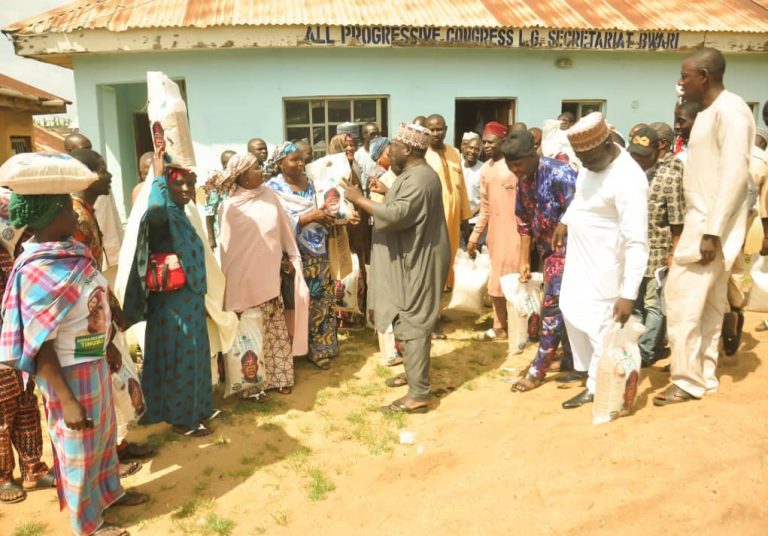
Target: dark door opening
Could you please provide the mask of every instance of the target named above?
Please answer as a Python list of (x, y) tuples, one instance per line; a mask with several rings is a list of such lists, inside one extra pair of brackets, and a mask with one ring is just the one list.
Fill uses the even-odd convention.
[(515, 122), (516, 112), (516, 103), (514, 99), (469, 99), (461, 98), (456, 100), (455, 112), (454, 145), (459, 148), (464, 133), (472, 131), (481, 134), (485, 124), (491, 121), (496, 121), (509, 127)]

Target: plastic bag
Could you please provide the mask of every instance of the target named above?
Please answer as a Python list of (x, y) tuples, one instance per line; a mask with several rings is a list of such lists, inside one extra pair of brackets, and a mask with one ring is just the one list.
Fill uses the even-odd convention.
[(342, 180), (348, 181), (351, 171), (349, 161), (344, 153), (332, 154), (314, 161), (306, 166), (306, 174), (313, 183), (315, 188), (317, 206), (323, 208), (335, 215), (337, 224), (346, 223), (349, 217), (354, 211), (354, 206), (345, 199), (344, 192), (339, 186)]
[(98, 179), (98, 175), (91, 171), (82, 163), (69, 155), (57, 153), (19, 153), (6, 160), (0, 167), (0, 186), (5, 186), (18, 194), (27, 195), (54, 194), (71, 194), (85, 189)]
[(260, 386), (266, 381), (266, 374), (263, 350), (263, 315), (258, 309), (249, 309), (242, 313), (235, 341), (231, 349), (225, 356), (224, 365), (225, 370), (224, 397)]
[(479, 314), (483, 313), (483, 297), (490, 273), (489, 263), (479, 255), (475, 260), (470, 259), (465, 251), (458, 250), (454, 264), (455, 282), (450, 302), (446, 309)]
[(361, 283), (360, 279), (361, 275), (360, 267), (358, 258), (356, 254), (351, 254), (352, 266), (352, 272), (341, 280), (336, 282), (336, 297), (339, 310), (347, 311), (358, 314), (362, 314), (360, 307), (358, 296)]
[(508, 323), (508, 345), (510, 354), (520, 354), (531, 339), (537, 340), (543, 280), (543, 274), (536, 271), (526, 283), (520, 283), (520, 274), (508, 274), (501, 277), (500, 282), (504, 295), (507, 301)]
[(752, 285), (746, 308), (751, 311), (760, 312), (768, 312), (768, 257), (755, 255), (750, 272), (752, 280)]
[(603, 336), (603, 346), (597, 370), (596, 387), (593, 409), (593, 424), (602, 424), (633, 413), (638, 389), (641, 359), (638, 343), (639, 338), (646, 329), (636, 317), (631, 317), (623, 327), (617, 322), (612, 323)]
[(136, 424), (146, 411), (146, 404), (135, 364), (130, 355), (124, 333), (118, 331), (113, 340), (114, 345), (120, 352), (122, 359), (122, 366), (117, 372), (111, 374), (116, 421), (118, 445), (127, 436), (128, 430)]
[(178, 85), (161, 72), (147, 72), (147, 79), (148, 101), (147, 111), (154, 148), (164, 147), (169, 163), (187, 169), (194, 170), (196, 164), (186, 104), (183, 99)]

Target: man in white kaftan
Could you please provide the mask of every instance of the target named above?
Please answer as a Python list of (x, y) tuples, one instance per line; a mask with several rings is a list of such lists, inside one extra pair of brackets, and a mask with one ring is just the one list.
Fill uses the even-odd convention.
[(647, 180), (643, 171), (630, 155), (611, 141), (608, 128), (602, 114), (596, 112), (585, 117), (569, 130), (568, 135), (571, 144), (583, 166), (577, 178), (575, 194), (555, 233), (553, 247), (562, 248), (566, 231), (568, 242), (560, 298), (560, 304), (573, 354), (574, 368), (578, 371), (588, 371), (586, 390), (562, 404), (565, 409), (574, 408), (593, 401), (596, 383), (596, 373), (602, 346), (603, 333), (613, 321), (624, 323), (628, 319), (645, 271), (648, 257), (647, 232)]

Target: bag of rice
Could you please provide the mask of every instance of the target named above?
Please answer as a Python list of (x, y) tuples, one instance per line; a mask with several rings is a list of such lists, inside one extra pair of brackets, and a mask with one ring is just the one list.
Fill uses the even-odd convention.
[(483, 297), (490, 273), (489, 263), (479, 255), (475, 260), (470, 259), (465, 251), (458, 250), (454, 264), (455, 282), (450, 302), (446, 309), (478, 314), (483, 312), (484, 302)]
[(122, 355), (122, 367), (116, 372), (111, 375), (117, 430), (117, 441), (118, 445), (126, 436), (129, 429), (135, 425), (140, 418), (145, 414), (146, 408), (144, 397), (136, 367), (130, 355), (124, 333), (118, 331), (114, 337), (113, 342)]
[(535, 338), (531, 332), (531, 328), (538, 325), (538, 317), (541, 305), (541, 293), (543, 281), (543, 274), (539, 272), (534, 272), (528, 282), (520, 283), (520, 274), (508, 274), (500, 277), (500, 283), (507, 302), (508, 320), (508, 342), (510, 354), (518, 354), (522, 352), (530, 340)]
[(615, 321), (606, 331), (603, 338), (603, 345), (597, 371), (593, 410), (593, 424), (602, 424), (632, 413), (636, 402), (641, 362), (638, 339), (646, 329), (636, 317), (631, 317), (624, 326)]
[(336, 294), (338, 309), (343, 311), (347, 311), (358, 314), (362, 314), (358, 298), (359, 291), (361, 283), (360, 279), (361, 273), (358, 258), (356, 254), (351, 254), (352, 266), (352, 272), (339, 281), (336, 281)]
[(164, 148), (169, 164), (192, 170), (196, 168), (196, 164), (186, 104), (183, 99), (178, 85), (163, 73), (149, 71), (147, 75), (148, 102), (147, 111), (153, 142), (155, 148)]
[(87, 168), (84, 164), (68, 155), (56, 153), (20, 153), (13, 156), (0, 166), (0, 186), (5, 186), (17, 194), (28, 195), (55, 194), (70, 194), (84, 190), (92, 183), (97, 180), (98, 176)]
[(16, 229), (10, 221), (8, 209), (12, 192), (4, 188), (0, 188), (0, 243), (10, 255), (14, 255), (15, 250), (17, 243), (24, 231), (25, 227)]
[(345, 153), (332, 154), (314, 161), (306, 166), (306, 174), (313, 183), (316, 193), (316, 202), (318, 207), (323, 208), (335, 215), (337, 224), (346, 223), (349, 217), (354, 211), (354, 206), (345, 199), (344, 192), (339, 186), (342, 180), (348, 180), (351, 174), (350, 165)]
[(263, 314), (256, 309), (250, 309), (242, 313), (235, 341), (231, 349), (225, 356), (225, 381), (224, 396), (228, 397), (235, 393), (261, 386), (266, 380), (263, 350)]

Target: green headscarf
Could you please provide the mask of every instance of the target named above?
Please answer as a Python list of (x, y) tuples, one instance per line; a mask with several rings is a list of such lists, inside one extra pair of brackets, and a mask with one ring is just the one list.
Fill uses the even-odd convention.
[(9, 205), (9, 211), (10, 221), (16, 229), (26, 226), (31, 230), (40, 230), (51, 222), (64, 208), (70, 196), (66, 194), (62, 194), (54, 195), (50, 194), (42, 195), (20, 195), (13, 192)]

